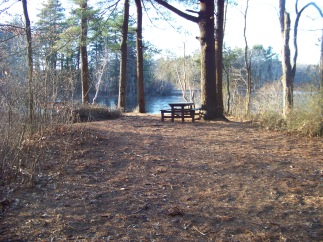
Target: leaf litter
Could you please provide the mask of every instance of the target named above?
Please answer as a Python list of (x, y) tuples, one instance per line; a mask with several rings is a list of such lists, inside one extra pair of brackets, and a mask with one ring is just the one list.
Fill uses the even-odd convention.
[(253, 126), (249, 123), (212, 121), (184, 122), (161, 122), (158, 115), (127, 114), (120, 119), (80, 124), (75, 124), (70, 127), (62, 127), (37, 140), (38, 152), (37, 176), (33, 176), (33, 187), (1, 188), (0, 241), (208, 241), (319, 241), (322, 237), (322, 169), (323, 145), (322, 138), (311, 138), (288, 133), (269, 131)]

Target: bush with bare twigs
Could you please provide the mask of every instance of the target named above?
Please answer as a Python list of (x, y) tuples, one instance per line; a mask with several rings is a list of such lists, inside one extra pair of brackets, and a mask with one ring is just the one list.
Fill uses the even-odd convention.
[(114, 119), (120, 117), (121, 113), (117, 110), (113, 110), (95, 105), (80, 105), (75, 107), (71, 104), (65, 102), (57, 103), (48, 104), (44, 110), (40, 110), (35, 114), (36, 131), (30, 132), (26, 120), (25, 114), (21, 113), (13, 113), (1, 106), (0, 125), (0, 134), (3, 138), (0, 144), (0, 184), (4, 185), (14, 182), (26, 185), (32, 185), (35, 175), (41, 172), (41, 162), (38, 158), (45, 150), (42, 146), (42, 139), (50, 133), (56, 132), (58, 127), (68, 127), (74, 122), (95, 121), (109, 119)]
[(312, 136), (323, 136), (322, 96), (316, 88), (310, 85), (305, 87), (298, 91), (294, 91), (294, 106), (292, 111), (287, 118), (283, 118), (281, 111), (282, 109), (282, 92), (280, 88), (280, 83), (277, 82), (270, 85), (266, 85), (257, 92), (254, 98), (253, 104), (254, 110), (252, 117), (254, 121), (269, 129), (287, 130), (287, 131), (299, 133)]

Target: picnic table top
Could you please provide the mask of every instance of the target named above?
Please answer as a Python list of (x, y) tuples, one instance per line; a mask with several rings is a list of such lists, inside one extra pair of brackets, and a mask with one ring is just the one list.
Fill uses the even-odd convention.
[(194, 102), (178, 102), (174, 103), (169, 103), (170, 106), (181, 106), (182, 107), (187, 106), (194, 105)]

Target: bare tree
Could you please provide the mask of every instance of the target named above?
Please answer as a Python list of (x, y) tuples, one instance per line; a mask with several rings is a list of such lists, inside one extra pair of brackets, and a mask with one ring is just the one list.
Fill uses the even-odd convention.
[(244, 14), (244, 32), (243, 32), (245, 44), (244, 56), (246, 72), (246, 95), (245, 112), (248, 116), (250, 110), (251, 96), (252, 85), (251, 68), (251, 54), (249, 50), (248, 44), (246, 31), (247, 29), (247, 16), (249, 4), (249, 0), (246, 1), (246, 6)]
[(95, 85), (95, 94), (92, 101), (92, 104), (95, 104), (97, 99), (100, 88), (101, 82), (102, 84), (102, 79), (105, 72), (106, 68), (108, 64), (109, 56), (108, 50), (107, 47), (104, 51), (103, 57), (101, 59), (101, 64), (100, 62), (97, 68), (96, 75), (96, 77), (97, 81)]
[(31, 27), (30, 22), (27, 5), (27, 0), (22, 0), (22, 3), (25, 20), (25, 28), (27, 44), (27, 51), (28, 71), (28, 87), (29, 103), (28, 110), (29, 118), (29, 122), (32, 128), (33, 128), (34, 124), (34, 104), (33, 83), (33, 65), (32, 46), (32, 42)]
[(316, 8), (321, 16), (323, 18), (323, 13), (321, 9), (313, 2), (306, 4), (299, 12), (298, 7), (298, 0), (296, 0), (295, 5), (296, 18), (294, 26), (293, 42), (295, 51), (293, 58), (293, 63), (291, 63), (291, 57), (289, 44), (291, 24), (290, 15), (287, 11), (286, 13), (285, 4), (286, 0), (279, 0), (279, 14), (281, 30), (283, 44), (282, 55), (282, 67), (283, 73), (282, 77), (283, 91), (283, 116), (286, 118), (292, 109), (293, 107), (293, 84), (296, 72), (296, 66), (298, 54), (297, 38), (298, 30), (298, 24), (302, 13), (307, 7), (312, 6)]
[[(192, 67), (191, 63), (188, 63), (189, 59), (186, 55), (186, 43), (184, 39), (183, 44), (183, 58), (179, 58), (181, 59), (175, 61), (173, 66), (174, 66), (177, 81), (182, 91), (182, 96), (184, 100), (192, 102), (195, 102), (195, 93), (193, 89), (194, 89), (194, 74), (192, 71)], [(187, 92), (189, 92), (189, 96), (188, 97)]]
[(293, 62), (293, 66), (292, 71), (295, 78), (296, 69), (296, 65), (298, 54), (297, 36), (298, 34), (298, 26), (301, 15), (306, 8), (310, 6), (311, 6), (315, 7), (318, 11), (321, 17), (323, 18), (323, 14), (322, 10), (318, 7), (316, 3), (312, 2), (308, 3), (304, 6), (303, 6), (299, 12), (298, 7), (298, 0), (296, 0), (295, 6), (296, 18), (294, 26), (293, 42), (295, 51), (294, 53)]

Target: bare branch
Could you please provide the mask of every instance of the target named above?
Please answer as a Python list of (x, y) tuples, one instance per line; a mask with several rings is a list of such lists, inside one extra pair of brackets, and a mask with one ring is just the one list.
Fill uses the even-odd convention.
[(198, 17), (193, 16), (183, 12), (173, 6), (162, 0), (156, 0), (154, 1), (163, 6), (174, 13), (180, 16), (181, 17), (185, 18), (187, 20), (197, 23), (198, 21)]
[(0, 24), (0, 28), (13, 28), (20, 29), (24, 30), (24, 28), (20, 26), (8, 24)]
[(311, 2), (307, 4), (298, 12), (298, 0), (297, 0), (295, 4), (295, 8), (297, 16), (296, 17), (294, 28), (294, 37), (293, 41), (295, 52), (293, 58), (293, 65), (292, 69), (293, 73), (296, 73), (296, 63), (298, 55), (298, 48), (297, 41), (298, 27), (299, 21), (302, 13), (307, 7), (312, 6), (316, 8), (323, 19), (323, 13), (321, 9), (319, 8), (315, 2)]
[(197, 11), (192, 10), (188, 9), (186, 9), (187, 12), (196, 13), (194, 14), (199, 14), (199, 12)]

